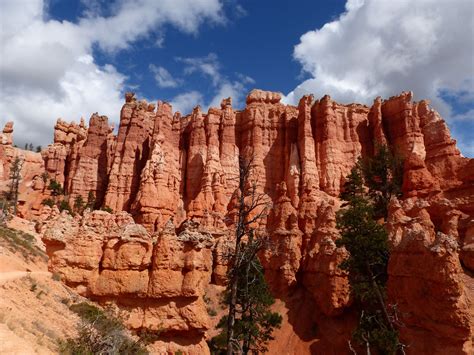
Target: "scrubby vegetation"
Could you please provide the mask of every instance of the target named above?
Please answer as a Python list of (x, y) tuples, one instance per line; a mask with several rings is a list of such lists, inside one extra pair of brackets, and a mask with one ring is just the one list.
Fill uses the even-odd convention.
[(74, 355), (105, 354), (109, 355), (116, 354), (149, 354), (141, 340), (136, 341), (128, 335), (121, 321), (110, 313), (86, 302), (71, 305), (69, 308), (80, 316), (81, 322), (78, 327), (78, 336), (75, 338), (70, 338), (59, 342), (59, 349), (61, 354)]
[[(60, 183), (55, 180), (51, 179), (49, 182), (48, 188), (51, 192), (51, 198), (43, 199), (42, 204), (50, 207), (57, 206), (61, 212), (65, 210), (69, 212), (69, 214), (73, 215), (77, 214), (82, 215), (86, 209), (93, 210), (99, 209), (106, 212), (111, 213), (114, 211), (108, 206), (103, 206), (99, 208), (97, 206), (95, 195), (93, 191), (89, 191), (86, 202), (83, 197), (79, 195), (75, 197), (71, 207), (71, 198), (65, 195), (65, 191), (63, 187)], [(47, 182), (49, 178), (48, 178), (47, 174), (43, 178), (44, 181)], [(60, 198), (61, 195), (64, 198)]]
[(39, 257), (47, 261), (47, 257), (44, 252), (39, 249), (35, 244), (35, 239), (33, 235), (16, 230), (4, 226), (0, 226), (0, 239), (4, 241), (3, 245), (11, 251), (20, 253), (27, 259), (31, 259), (35, 257)]

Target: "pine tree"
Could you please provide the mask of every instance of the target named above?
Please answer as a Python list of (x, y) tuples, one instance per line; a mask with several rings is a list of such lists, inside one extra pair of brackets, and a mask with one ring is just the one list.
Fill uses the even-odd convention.
[(50, 180), (49, 186), (48, 187), (51, 192), (51, 194), (55, 200), (58, 196), (59, 196), (65, 193), (61, 184), (55, 180)]
[(82, 215), (83, 211), (84, 211), (85, 205), (84, 201), (81, 195), (79, 195), (75, 198), (74, 203), (74, 212), (78, 213), (78, 214)]
[[(340, 197), (346, 201), (337, 216), (337, 226), (342, 237), (335, 242), (339, 246), (344, 246), (349, 255), (339, 266), (348, 272), (351, 289), (357, 307), (360, 312), (358, 326), (354, 333), (355, 340), (366, 346), (368, 355), (372, 348), (383, 354), (395, 354), (398, 349), (404, 349), (398, 338), (396, 308), (386, 304), (386, 284), (388, 277), (387, 269), (390, 252), (388, 241), (388, 235), (383, 225), (376, 222), (382, 213), (386, 215), (389, 198), (398, 191), (401, 180), (394, 179), (392, 174), (391, 159), (386, 159), (387, 150), (382, 150), (382, 158), (375, 156), (373, 160), (359, 161), (348, 176)], [(364, 185), (364, 181), (368, 185), (368, 189)], [(374, 159), (381, 159), (375, 163)]]
[(96, 201), (94, 192), (92, 190), (88, 192), (88, 195), (86, 204), (86, 208), (89, 208), (91, 211), (95, 209), (95, 207)]
[(372, 157), (361, 160), (360, 165), (365, 183), (369, 190), (369, 195), (374, 205), (376, 213), (376, 217), (381, 218), (386, 218), (388, 213), (388, 204), (393, 196), (400, 197), (403, 175), (403, 160), (399, 156), (395, 154), (386, 146), (376, 146), (376, 154)]
[(13, 207), (13, 214), (16, 215), (17, 211), (18, 200), (19, 190), (19, 186), (21, 179), (21, 170), (23, 165), (23, 161), (18, 157), (16, 157), (11, 164), (10, 169), (10, 174), (9, 176), (10, 180), (9, 185), (9, 189), (6, 197), (11, 203)]
[(255, 229), (254, 224), (266, 216), (269, 208), (269, 202), (265, 199), (265, 195), (258, 193), (256, 181), (251, 181), (252, 160), (247, 161), (239, 158), (239, 169), (238, 208), (235, 230), (235, 247), (229, 258), (228, 281), (224, 299), (224, 303), (228, 306), (228, 314), (220, 320), (218, 327), (222, 332), (210, 341), (211, 350), (216, 354), (229, 354), (241, 353), (245, 354), (265, 351), (267, 342), (272, 339), (272, 331), (281, 324), (281, 316), (277, 313), (271, 311), (270, 307), (274, 302), (264, 278), (262, 267), (258, 259), (257, 253), (266, 246), (266, 239)]

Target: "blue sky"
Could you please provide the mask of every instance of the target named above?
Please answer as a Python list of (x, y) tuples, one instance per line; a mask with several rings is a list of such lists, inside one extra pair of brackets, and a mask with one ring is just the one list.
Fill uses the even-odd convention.
[(124, 91), (135, 91), (140, 98), (171, 101), (175, 108), (187, 113), (196, 104), (206, 107), (219, 103), (222, 97), (233, 96), (234, 106), (242, 107), (247, 92), (254, 87), (283, 92), (286, 102), (295, 103), (303, 94), (312, 93), (319, 97), (327, 93), (340, 102), (362, 102), (370, 105), (376, 96), (388, 97), (406, 90), (414, 90), (415, 100), (427, 98), (446, 120), (464, 155), (474, 157), (474, 49), (473, 38), (474, 4), (469, 0), (376, 1), (372, 0), (282, 1), (258, 0), (3, 0), (0, 4), (1, 42), (0, 78), (1, 82), (0, 123), (15, 120), (15, 137), (20, 144), (31, 141), (35, 144), (47, 144), (52, 138), (52, 127), (58, 117), (76, 121), (97, 111), (117, 123)]
[[(259, 88), (275, 91), (290, 92), (301, 80), (301, 66), (292, 56), (293, 48), (302, 34), (321, 26), (344, 11), (345, 0), (321, 1), (316, 12), (314, 8), (314, 0), (300, 0), (296, 7), (294, 2), (265, 0), (261, 1), (245, 0), (240, 2), (234, 1), (224, 2), (224, 10), (228, 21), (222, 25), (202, 26), (197, 34), (188, 34), (170, 26), (164, 29), (162, 48), (155, 44), (162, 34), (153, 34), (135, 42), (130, 50), (125, 50), (112, 55), (96, 49), (93, 56), (100, 65), (110, 63), (131, 77), (127, 81), (128, 88), (148, 97), (155, 97), (169, 100), (183, 91), (183, 87), (198, 90), (209, 98), (213, 93), (208, 81), (203, 81), (201, 74), (186, 76), (182, 74), (186, 66), (177, 58), (205, 57), (212, 53), (216, 55), (223, 75), (227, 76), (230, 80), (237, 79), (239, 74), (251, 77)], [(82, 1), (69, 0), (67, 1), (52, 1), (49, 11), (51, 17), (58, 20), (66, 19), (73, 22), (86, 10)], [(184, 78), (182, 85), (174, 88), (161, 88), (157, 85), (149, 68), (150, 64), (164, 67), (176, 78)]]

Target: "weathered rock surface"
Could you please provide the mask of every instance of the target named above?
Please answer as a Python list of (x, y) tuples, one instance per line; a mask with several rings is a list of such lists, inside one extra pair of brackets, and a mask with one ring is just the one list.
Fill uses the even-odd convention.
[(12, 164), (19, 157), (21, 164), (19, 193), (18, 204), (18, 215), (24, 218), (33, 219), (39, 215), (42, 201), (44, 186), (42, 175), (45, 166), (40, 153), (23, 150), (13, 146), (13, 122), (8, 122), (5, 126), (1, 135), (0, 133), (0, 193), (7, 192), (10, 188), (10, 171)]
[(110, 152), (113, 147), (110, 142), (114, 142), (113, 135), (113, 127), (109, 126), (107, 117), (93, 114), (90, 119), (86, 138), (83, 144), (79, 149), (70, 173), (68, 175), (68, 180), (66, 184), (66, 188), (72, 201), (80, 195), (86, 202), (91, 191), (95, 199), (97, 206), (101, 206), (103, 203), (105, 192), (108, 182), (108, 169), (110, 156)]
[(80, 221), (65, 213), (53, 216), (45, 221), (43, 227), (43, 238), (49, 258), (49, 269), (60, 274), (65, 283), (75, 288), (80, 294), (99, 301), (114, 301), (123, 312), (126, 324), (132, 329), (159, 331), (161, 339), (167, 339), (171, 334), (176, 337), (189, 337), (200, 350), (206, 349), (204, 335), (209, 326), (210, 321), (203, 298), (204, 288), (211, 280), (213, 239), (211, 235), (199, 232), (195, 224), (190, 221), (177, 236), (174, 226), (170, 223), (159, 234), (151, 236), (142, 225), (136, 224), (127, 212), (112, 214), (102, 211), (86, 212)]
[[(279, 93), (254, 90), (248, 95), (245, 110), (234, 110), (230, 99), (223, 100), (220, 108), (210, 108), (206, 114), (198, 107), (186, 116), (173, 112), (171, 105), (159, 101), (156, 107), (127, 93), (116, 138), (103, 116), (93, 115), (88, 130), (84, 124), (67, 124), (59, 119), (55, 129), (55, 142), (43, 151), (44, 166), (49, 176), (64, 184), (70, 200), (79, 195), (85, 198), (92, 191), (97, 199), (96, 207), (109, 206), (116, 215), (94, 212), (79, 220), (58, 213), (46, 226), (45, 240), (51, 257), (51, 267), (63, 273), (67, 281), (91, 297), (114, 300), (130, 313), (130, 327), (155, 329), (161, 320), (169, 330), (166, 339), (170, 344), (184, 336), (191, 339), (186, 350), (207, 349), (202, 341), (209, 322), (202, 303), (203, 284), (225, 284), (226, 261), (223, 257), (232, 233), (239, 156), (253, 160), (253, 177), (257, 182), (257, 189), (272, 203), (272, 211), (261, 225), (276, 247), (261, 254), (267, 278), (277, 297), (288, 301), (288, 321), (294, 326), (292, 338), (299, 338), (309, 352), (346, 353), (353, 319), (347, 278), (337, 266), (345, 256), (345, 251), (336, 247), (335, 215), (340, 206), (338, 197), (346, 176), (359, 157), (371, 156), (380, 144), (387, 144), (404, 159), (403, 199), (393, 202), (387, 224), (393, 246), (390, 268), (389, 293), (406, 317), (401, 339), (411, 343), (408, 353), (469, 353), (472, 349), (473, 323), (474, 221), (474, 160), (462, 157), (444, 121), (425, 101), (413, 102), (410, 91), (386, 100), (376, 98), (372, 107), (357, 104), (341, 105), (326, 96), (319, 100), (307, 95), (295, 106), (281, 104)], [(314, 314), (305, 318), (307, 327), (326, 328), (316, 334), (297, 326), (299, 310), (292, 311), (296, 298), (311, 303)], [(11, 125), (2, 134), (2, 150), (11, 145)], [(177, 228), (184, 223), (186, 234)]]

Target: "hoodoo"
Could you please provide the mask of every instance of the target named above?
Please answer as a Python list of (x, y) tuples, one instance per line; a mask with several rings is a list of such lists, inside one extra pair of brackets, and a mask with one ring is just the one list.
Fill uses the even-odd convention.
[[(400, 337), (410, 354), (468, 354), (474, 351), (474, 162), (460, 154), (445, 122), (427, 101), (414, 102), (409, 91), (387, 99), (376, 98), (372, 106), (337, 103), (328, 96), (316, 100), (311, 96), (303, 96), (297, 106), (283, 104), (279, 93), (254, 90), (249, 93), (244, 110), (233, 109), (230, 97), (204, 113), (199, 106), (184, 117), (165, 102), (153, 104), (137, 100), (132, 92), (126, 94), (117, 135), (104, 115), (92, 114), (88, 126), (58, 120), (54, 130), (54, 142), (40, 153), (27, 152), (12, 146), (13, 124), (6, 124), (0, 139), (0, 177), (3, 190), (7, 188), (11, 163), (17, 155), (24, 160), (19, 199), (19, 215), (36, 222), (46, 246), (50, 270), (61, 275), (64, 282), (82, 295), (101, 303), (113, 302), (124, 312), (126, 325), (133, 330), (159, 330), (159, 337), (153, 346), (156, 351), (204, 354), (209, 352), (207, 342), (217, 320), (206, 311), (206, 301), (226, 280), (226, 261), (223, 256), (233, 237), (234, 199), (239, 177), (239, 157), (252, 160), (258, 191), (271, 201), (271, 211), (261, 223), (275, 247), (259, 255), (278, 308), (283, 315), (283, 323), (269, 346), (270, 354), (281, 354), (290, 346), (302, 353), (331, 354), (348, 354), (348, 342), (356, 322), (347, 275), (338, 266), (346, 255), (345, 249), (337, 246), (336, 213), (342, 205), (339, 195), (348, 175), (358, 159), (373, 156), (379, 146), (386, 145), (404, 161), (402, 196), (391, 200), (386, 221), (391, 249), (388, 272), (387, 297), (398, 306), (401, 319)], [(77, 201), (90, 201), (81, 217), (40, 203), (52, 196), (47, 184), (48, 179), (60, 183), (71, 206)]]

